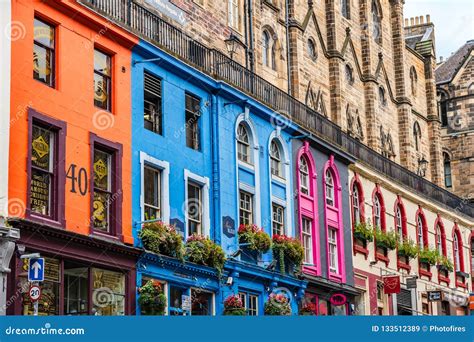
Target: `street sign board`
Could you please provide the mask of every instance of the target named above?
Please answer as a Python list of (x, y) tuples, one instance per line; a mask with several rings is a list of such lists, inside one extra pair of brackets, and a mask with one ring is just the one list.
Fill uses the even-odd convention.
[(34, 302), (38, 301), (40, 299), (41, 295), (41, 290), (39, 286), (37, 285), (32, 285), (29, 290), (29, 296), (31, 301)]
[(37, 281), (44, 281), (44, 269), (45, 267), (44, 258), (31, 258), (29, 259), (28, 268), (28, 279), (30, 282)]
[(407, 278), (406, 279), (406, 288), (409, 289), (416, 289), (417, 287), (417, 277), (409, 277)]
[(434, 302), (441, 301), (442, 299), (442, 291), (438, 290), (436, 291), (429, 291), (427, 292), (428, 296), (428, 301), (430, 302)]
[(191, 309), (191, 296), (187, 295), (182, 295), (182, 310), (185, 311), (190, 311)]

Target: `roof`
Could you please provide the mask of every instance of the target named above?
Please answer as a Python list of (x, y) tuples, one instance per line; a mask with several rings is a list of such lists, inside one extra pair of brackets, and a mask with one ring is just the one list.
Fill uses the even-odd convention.
[(410, 27), (406, 27), (406, 33), (405, 42), (408, 47), (417, 52), (423, 56), (431, 56), (434, 52), (434, 29), (431, 23), (430, 25), (424, 25), (416, 31), (410, 31)]
[(469, 40), (447, 59), (444, 63), (437, 67), (435, 74), (437, 84), (446, 83), (452, 81), (458, 71), (464, 63), (466, 59), (470, 54), (474, 46), (474, 40)]

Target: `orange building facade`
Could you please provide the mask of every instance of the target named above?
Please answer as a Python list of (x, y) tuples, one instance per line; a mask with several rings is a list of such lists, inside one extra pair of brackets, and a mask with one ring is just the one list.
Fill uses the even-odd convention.
[[(11, 45), (11, 117), (9, 163), (8, 216), (15, 218), (10, 223), (20, 229), (21, 237), (19, 243), (27, 253), (38, 253), (46, 258), (44, 294), (39, 304), (39, 314), (81, 314), (112, 315), (129, 314), (134, 311), (135, 293), (135, 264), (139, 253), (132, 247), (131, 206), (131, 114), (131, 48), (138, 42), (135, 37), (72, 1), (33, 1), (15, 0), (12, 4), (12, 23), (19, 23), (20, 34)], [(11, 289), (21, 288), (26, 281), (24, 260), (14, 256), (12, 263), (13, 276)], [(32, 307), (23, 292), (23, 300), (18, 300), (9, 309), (12, 314), (31, 314)], [(77, 285), (71, 294), (71, 284)]]

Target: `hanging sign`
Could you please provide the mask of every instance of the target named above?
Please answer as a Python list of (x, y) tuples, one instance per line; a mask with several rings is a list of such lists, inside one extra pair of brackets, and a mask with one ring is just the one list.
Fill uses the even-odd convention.
[(399, 275), (396, 275), (392, 276), (387, 276), (383, 277), (384, 291), (385, 294), (396, 294), (400, 293), (401, 290), (400, 277)]
[(427, 292), (428, 296), (428, 301), (431, 302), (437, 302), (442, 300), (442, 291), (438, 291), (440, 290), (436, 291), (429, 291)]
[(230, 238), (231, 238), (235, 237), (236, 233), (235, 225), (235, 221), (229, 216), (225, 216), (221, 219), (223, 220), (222, 225), (223, 223), (223, 229), (224, 235), (225, 235)]
[(409, 289), (416, 289), (417, 287), (417, 278), (415, 277), (408, 277), (410, 278), (406, 278), (406, 288)]

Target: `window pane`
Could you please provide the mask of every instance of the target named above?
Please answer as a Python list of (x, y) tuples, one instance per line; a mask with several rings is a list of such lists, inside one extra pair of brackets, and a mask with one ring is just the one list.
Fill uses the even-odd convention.
[(314, 263), (313, 258), (313, 248), (312, 227), (312, 221), (306, 218), (302, 218), (302, 225), (301, 229), (302, 233), (302, 241), (305, 254), (305, 257), (304, 262), (309, 264), (313, 264)]
[(52, 86), (53, 77), (52, 72), (54, 55), (54, 51), (35, 44), (33, 48), (33, 75), (34, 79), (38, 80)]
[(144, 167), (144, 187), (145, 195), (144, 193), (145, 209), (145, 220), (160, 219), (161, 215), (160, 208), (161, 210), (161, 198), (160, 171), (149, 167)]
[(109, 76), (111, 75), (110, 64), (110, 56), (107, 55), (97, 50), (94, 50), (94, 70), (104, 75)]
[(93, 208), (93, 212), (94, 228), (101, 231), (109, 232), (109, 216), (110, 218), (109, 198), (110, 198), (108, 193), (104, 193), (97, 190), (94, 193)]
[(202, 193), (201, 195), (202, 190), (200, 186), (196, 184), (189, 182), (188, 185), (187, 213), (188, 223), (188, 235), (197, 234), (202, 234)]
[(243, 191), (240, 191), (239, 196), (239, 217), (240, 221), (239, 224), (244, 224), (244, 225), (253, 223), (253, 196), (250, 194)]
[(86, 267), (81, 267), (76, 264), (65, 262), (64, 265), (64, 315), (88, 315), (88, 302), (89, 280), (89, 269)]
[(39, 43), (47, 47), (54, 48), (54, 27), (45, 23), (45, 22), (35, 18), (34, 21), (34, 41)]
[(191, 315), (197, 316), (202, 315), (212, 315), (213, 308), (212, 307), (212, 294), (199, 290), (191, 289), (191, 296), (192, 306)]
[(110, 189), (110, 162), (111, 156), (107, 153), (96, 149), (94, 152), (94, 166), (93, 164), (94, 172), (94, 187), (102, 190), (109, 191)]
[(170, 289), (169, 303), (170, 315), (183, 315), (182, 306), (182, 297), (185, 293), (184, 289), (173, 286), (171, 286)]
[(32, 166), (48, 171), (51, 171), (51, 167), (52, 157), (54, 153), (52, 149), (54, 148), (52, 136), (54, 133), (40, 127), (33, 125), (32, 130), (32, 154), (31, 158)]
[(155, 132), (162, 135), (162, 111), (161, 84), (161, 80), (146, 73), (144, 75), (144, 118), (145, 128)]
[(47, 216), (51, 216), (51, 175), (48, 173), (33, 169), (31, 172), (30, 205), (31, 211), (35, 213)]
[(109, 102), (110, 92), (110, 79), (105, 76), (98, 74), (94, 74), (94, 105), (105, 110), (109, 110), (110, 109), (109, 105), (110, 101)]
[(93, 293), (92, 291), (93, 314), (99, 316), (125, 315), (125, 278), (124, 274), (117, 272), (94, 268), (92, 268), (92, 281)]

